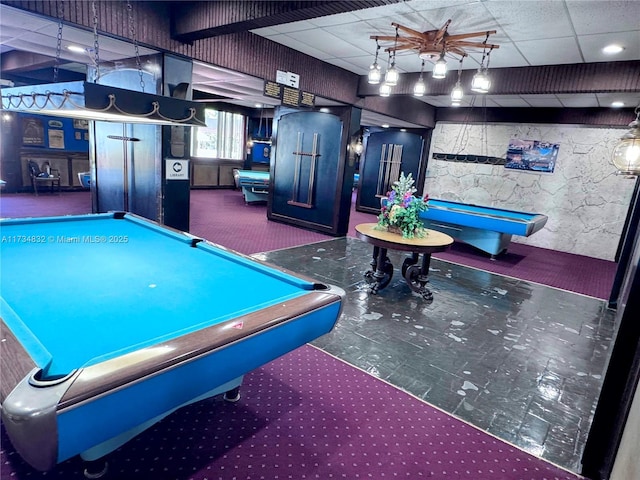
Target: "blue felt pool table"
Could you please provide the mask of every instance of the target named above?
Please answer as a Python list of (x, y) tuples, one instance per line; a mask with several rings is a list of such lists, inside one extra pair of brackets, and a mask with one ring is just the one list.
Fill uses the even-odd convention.
[(536, 213), (530, 213), (436, 199), (428, 199), (428, 210), (420, 213), (420, 217), (426, 228), (440, 231), (449, 235), (455, 239), (469, 244), (489, 254), (494, 258), (507, 250), (513, 235), (530, 236), (543, 228), (549, 218), (545, 215)]
[(270, 173), (265, 171), (247, 170), (238, 170), (238, 183), (242, 190), (246, 203), (262, 202), (266, 202), (268, 194), (270, 182)]
[(225, 392), (235, 399), (244, 374), (332, 330), (340, 314), (344, 290), (303, 277), (128, 213), (103, 214), (27, 219), (0, 220), (0, 295), (3, 341), (1, 398), (3, 423), (16, 450), (34, 468), (45, 471), (78, 453), (86, 460), (98, 460), (177, 408)]

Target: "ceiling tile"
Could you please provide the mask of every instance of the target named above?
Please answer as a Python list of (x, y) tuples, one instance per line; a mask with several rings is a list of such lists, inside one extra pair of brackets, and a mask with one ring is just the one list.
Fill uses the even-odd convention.
[(352, 12), (355, 16), (362, 20), (376, 19), (381, 18), (387, 19), (389, 22), (394, 21), (392, 17), (396, 17), (407, 14), (412, 14), (414, 11), (413, 4), (421, 3), (425, 0), (412, 0), (409, 1), (375, 7), (369, 9), (357, 10)]
[(539, 0), (535, 1), (510, 2), (506, 1), (490, 1), (483, 4), (492, 14), (500, 26), (496, 29), (501, 31), (515, 41), (563, 37), (571, 34), (572, 30), (570, 20), (565, 8), (563, 2), (555, 0)]
[(564, 64), (583, 63), (575, 38), (571, 37), (565, 37), (563, 38), (549, 39), (534, 41), (527, 41), (515, 42), (515, 46), (520, 50), (530, 65), (545, 65)]
[[(495, 49), (491, 52), (489, 66), (494, 68), (527, 66), (528, 62), (522, 54), (513, 43), (504, 43), (497, 49)], [(483, 55), (479, 53), (472, 56), (477, 59), (478, 66)], [(465, 59), (465, 63), (467, 63), (467, 59)]]
[[(586, 62), (602, 62), (632, 60), (640, 59), (640, 29), (632, 32), (621, 32), (601, 34), (578, 36), (578, 41)], [(613, 55), (607, 55), (602, 52), (602, 48), (611, 44), (618, 44), (626, 48), (619, 54)]]
[[(283, 33), (298, 32), (318, 28), (311, 23), (307, 19), (302, 21), (292, 22), (275, 25), (268, 27), (272, 29), (278, 33)], [(263, 29), (256, 29), (255, 32), (257, 32)]]
[(566, 3), (568, 11), (577, 35), (582, 35), (613, 32), (614, 31), (629, 31), (638, 30), (638, 25), (640, 21), (640, 0), (615, 1), (567, 0)]
[(315, 29), (302, 32), (291, 32), (286, 36), (294, 41), (284, 44), (306, 53), (311, 49), (318, 52), (323, 52), (331, 57), (357, 56), (362, 54), (364, 50), (356, 47), (344, 41), (337, 36), (324, 32), (320, 29)]
[(362, 20), (351, 12), (343, 13), (314, 18), (307, 20), (310, 24), (316, 27), (332, 27), (338, 25), (340, 25), (357, 22)]
[(635, 93), (600, 93), (596, 94), (599, 106), (604, 107), (610, 107), (612, 102), (617, 101), (621, 101), (624, 103), (624, 107), (634, 108), (640, 104), (640, 92)]
[(326, 60), (327, 62), (349, 71), (353, 71), (361, 75), (366, 75), (369, 71), (369, 67), (373, 61), (373, 56), (364, 56), (362, 57), (334, 58)]

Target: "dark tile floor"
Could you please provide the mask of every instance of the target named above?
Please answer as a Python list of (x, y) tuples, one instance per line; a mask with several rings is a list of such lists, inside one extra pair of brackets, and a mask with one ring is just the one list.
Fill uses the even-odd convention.
[(333, 332), (313, 342), (320, 348), (423, 399), (431, 404), (534, 454), (575, 472), (580, 472), (580, 460), (601, 386), (602, 376), (612, 337), (615, 312), (607, 309), (605, 301), (433, 259), (431, 264), (430, 287), (435, 297), (430, 304), (408, 288), (398, 271), (405, 254), (390, 251), (389, 256), (396, 269), (390, 284), (376, 295), (370, 294), (362, 275), (369, 267), (373, 247), (354, 238), (338, 238), (314, 244), (256, 255), (263, 260), (344, 288), (348, 292), (343, 314)]

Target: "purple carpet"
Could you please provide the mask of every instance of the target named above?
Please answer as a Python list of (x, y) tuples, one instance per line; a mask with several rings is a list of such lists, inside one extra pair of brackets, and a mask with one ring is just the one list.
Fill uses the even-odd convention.
[(245, 254), (276, 250), (323, 241), (332, 238), (326, 235), (276, 222), (267, 221), (267, 208), (265, 204), (246, 204), (242, 192), (230, 190), (192, 190), (191, 197), (190, 233)]
[[(333, 238), (326, 235), (266, 220), (266, 204), (246, 205), (240, 191), (220, 189), (216, 190), (191, 190), (191, 233), (242, 253), (251, 254), (303, 245)], [(609, 261), (529, 246), (512, 242), (507, 253), (493, 261), (485, 254), (465, 244), (455, 243), (449, 251), (433, 255), (436, 258), (569, 291), (607, 300), (615, 277), (616, 263)], [(91, 213), (91, 201), (89, 192), (65, 192), (60, 195), (4, 194), (0, 195), (0, 217), (40, 216)], [(377, 221), (375, 215), (358, 212), (352, 207), (348, 236), (355, 237), (355, 224)]]
[[(403, 392), (310, 346), (304, 346), (245, 376), (239, 403), (231, 404), (216, 398), (185, 407), (162, 421), (109, 456), (109, 479), (249, 479), (412, 478), (494, 480), (526, 480), (577, 479), (581, 478), (534, 457), (442, 412)], [(12, 449), (2, 430), (2, 479), (57, 478), (68, 480), (82, 477), (80, 459), (74, 458), (59, 465), (47, 475), (33, 472)]]

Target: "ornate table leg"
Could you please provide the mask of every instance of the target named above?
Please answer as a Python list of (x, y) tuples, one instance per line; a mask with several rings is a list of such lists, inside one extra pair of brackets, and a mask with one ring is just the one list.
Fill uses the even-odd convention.
[(368, 285), (372, 294), (377, 294), (378, 290), (385, 288), (391, 281), (393, 274), (393, 266), (387, 256), (387, 249), (376, 246), (374, 246), (373, 257), (371, 264), (372, 269), (367, 271), (364, 275), (364, 278)]
[(403, 275), (409, 287), (414, 291), (420, 294), (426, 301), (433, 301), (433, 294), (426, 286), (428, 279), (429, 268), (431, 257), (431, 255), (427, 253), (423, 254), (422, 263), (420, 267), (416, 265), (418, 257), (418, 254), (413, 253), (411, 258), (407, 258), (403, 266)]
[(402, 272), (403, 278), (406, 274), (407, 269), (413, 265), (417, 264), (419, 258), (419, 254), (417, 253), (412, 253), (410, 257), (405, 258), (405, 259), (402, 266)]

